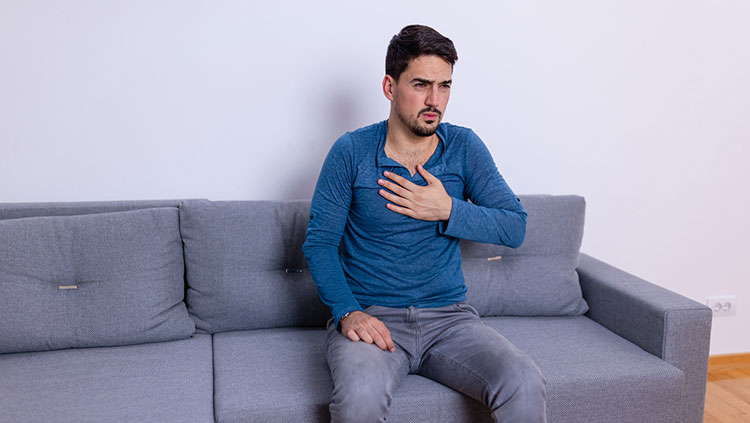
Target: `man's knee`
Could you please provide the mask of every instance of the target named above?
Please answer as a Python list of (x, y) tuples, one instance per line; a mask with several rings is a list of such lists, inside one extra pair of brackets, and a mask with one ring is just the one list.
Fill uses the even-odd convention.
[(493, 403), (491, 406), (499, 406), (508, 401), (518, 401), (531, 404), (536, 403), (544, 403), (546, 399), (546, 381), (538, 367), (531, 358), (525, 357), (522, 359), (518, 360), (512, 364), (512, 368), (507, 371), (498, 374), (490, 381)]
[(384, 422), (392, 397), (389, 389), (384, 386), (376, 386), (371, 384), (355, 383), (350, 386), (344, 386), (336, 387), (329, 408), (332, 422)]
[(512, 371), (505, 372), (505, 378), (501, 381), (496, 381), (495, 390), (489, 403), (493, 419), (499, 422), (513, 422), (546, 423), (546, 382), (536, 364), (529, 358), (524, 358), (513, 365)]
[(334, 387), (329, 408), (332, 422), (381, 422), (385, 419), (392, 397), (392, 393), (408, 370), (406, 359), (401, 349), (393, 353), (381, 351), (376, 345), (360, 342), (353, 342), (347, 339), (342, 342), (329, 346), (329, 361)]
[(516, 377), (514, 383), (517, 388), (517, 392), (528, 395), (545, 398), (546, 396), (546, 381), (537, 365), (531, 360), (531, 359), (527, 359), (524, 363), (521, 370)]

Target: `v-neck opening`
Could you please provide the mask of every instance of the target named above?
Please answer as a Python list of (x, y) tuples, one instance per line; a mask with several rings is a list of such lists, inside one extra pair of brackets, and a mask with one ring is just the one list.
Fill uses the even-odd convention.
[[(382, 121), (382, 130), (376, 157), (376, 165), (378, 168), (387, 167), (392, 167), (401, 168), (405, 170), (410, 181), (414, 183), (425, 180), (417, 170), (413, 176), (407, 167), (386, 155), (385, 150), (385, 146), (387, 138), (388, 126), (388, 120)], [(435, 133), (438, 139), (435, 149), (423, 166), (427, 171), (433, 174), (442, 172), (444, 165), (442, 157), (445, 147), (445, 140), (441, 133), (442, 125), (441, 123)]]

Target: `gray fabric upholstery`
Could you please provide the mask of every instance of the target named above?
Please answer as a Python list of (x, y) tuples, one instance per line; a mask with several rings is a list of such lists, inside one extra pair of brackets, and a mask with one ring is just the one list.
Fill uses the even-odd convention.
[(541, 368), (548, 382), (548, 414), (551, 423), (618, 422), (682, 423), (680, 419), (684, 373), (608, 330), (585, 316), (540, 318), (526, 317), (510, 317), (486, 318), (485, 322), (502, 334), (521, 349), (528, 352)]
[(215, 416), (218, 423), (241, 422), (310, 422), (329, 421), (327, 406), (331, 390), (331, 381), (325, 358), (325, 329), (297, 328), (281, 328), (219, 333), (214, 336)]
[[(105, 202), (0, 204), (0, 255), (0, 348), (17, 348), (19, 330), (39, 342), (49, 334), (58, 345), (101, 331), (112, 338), (125, 322), (116, 306), (130, 302), (142, 313), (154, 305), (182, 304), (180, 320), (193, 327), (182, 303), (184, 262), (190, 284), (187, 302), (198, 327), (215, 335), (196, 335), (183, 340), (127, 346), (0, 354), (0, 422), (140, 422), (215, 421), (224, 422), (325, 422), (332, 387), (325, 359), (325, 321), (330, 314), (319, 300), (301, 251), (310, 202), (214, 202), (186, 199), (177, 218), (173, 213), (180, 200)], [(531, 355), (547, 377), (549, 423), (700, 422), (702, 417), (711, 316), (710, 309), (584, 255), (578, 258), (585, 203), (577, 196), (520, 196), (529, 213), (527, 241), (518, 249), (461, 241), (469, 301), (485, 316), (523, 314), (580, 314), (590, 308), (585, 316), (551, 317), (484, 317), (484, 321)], [(93, 301), (41, 305), (2, 281), (57, 275), (88, 279), (129, 264), (149, 272), (175, 275), (179, 290), (117, 284), (110, 288), (128, 288), (104, 295), (113, 303), (94, 296)], [(410, 375), (394, 395), (389, 422), (490, 422), (489, 413), (478, 402), (421, 376)], [(42, 216), (92, 215), (66, 218), (81, 223), (74, 233), (79, 252), (51, 251), (66, 230), (54, 232), (39, 229), (60, 218), (31, 220), (23, 218)], [(169, 220), (119, 221), (103, 213), (147, 209), (159, 216), (163, 206), (172, 207)], [(185, 262), (174, 254), (177, 229), (182, 230)], [(47, 280), (56, 289), (40, 299), (83, 292), (57, 290), (60, 281)], [(145, 330), (162, 333), (167, 326), (154, 323)], [(312, 325), (321, 329), (296, 327), (252, 330), (243, 329)], [(11, 258), (22, 271), (9, 273)], [(86, 235), (98, 237), (96, 242), (79, 242)], [(513, 303), (520, 297), (532, 299), (530, 304)], [(33, 243), (47, 236), (55, 241)], [(89, 269), (82, 273), (72, 273), (71, 269)], [(139, 238), (153, 243), (138, 244)], [(486, 261), (500, 255), (502, 260)]]
[(320, 300), (301, 250), (309, 211), (309, 201), (269, 202), (264, 201), (230, 202), (186, 201), (180, 208), (180, 222), (184, 245), (188, 287), (186, 303), (198, 329), (212, 333), (233, 330), (288, 326), (323, 326), (330, 313)]
[[(678, 422), (683, 372), (621, 338), (584, 316), (569, 317), (488, 317), (483, 320), (531, 355), (544, 373), (548, 384), (548, 415), (550, 423), (650, 422), (661, 423)], [(332, 388), (329, 371), (325, 359), (325, 331), (321, 329), (284, 328), (214, 334), (216, 417), (219, 423), (233, 423), (257, 421), (272, 422), (328, 422), (327, 406)], [(416, 375), (409, 375), (395, 394), (389, 421), (400, 422), (489, 422), (489, 413), (477, 402), (441, 385)]]
[(0, 220), (0, 348), (0, 352), (20, 352), (80, 347), (107, 346), (171, 340), (189, 337), (195, 329), (184, 304), (183, 263), (176, 208), (156, 208), (146, 210), (63, 217), (40, 217)]
[(126, 422), (155, 423), (178, 422), (213, 423), (212, 349), (210, 335), (199, 335), (184, 340), (128, 346), (11, 354), (0, 355), (0, 421), (18, 423), (71, 422), (85, 423), (121, 423)]
[[(526, 237), (522, 245), (517, 249), (462, 240), (462, 265), (468, 291), (467, 300), (484, 316), (516, 315), (523, 316), (548, 316), (579, 315), (587, 312), (587, 305), (582, 296), (576, 270), (579, 250), (582, 240), (585, 209), (585, 200), (578, 196), (553, 196), (531, 195), (519, 197), (528, 214)], [(487, 258), (502, 256), (500, 260), (488, 261)]]
[(92, 201), (70, 202), (46, 202), (30, 203), (26, 202), (12, 203), (0, 203), (0, 219), (9, 219), (29, 217), (48, 216), (63, 216), (125, 211), (151, 208), (178, 207), (183, 200), (135, 200), (133, 201)]
[(712, 313), (708, 307), (641, 279), (582, 253), (578, 270), (584, 295), (590, 305), (589, 316), (612, 331), (685, 372), (685, 389), (683, 403), (684, 407), (681, 421), (695, 423), (702, 421), (707, 373)]

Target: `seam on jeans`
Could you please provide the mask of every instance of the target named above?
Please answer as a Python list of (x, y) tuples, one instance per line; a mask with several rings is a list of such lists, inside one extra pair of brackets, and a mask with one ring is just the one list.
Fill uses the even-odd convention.
[(419, 322), (419, 312), (415, 307), (414, 311), (415, 337), (416, 350), (414, 358), (413, 363), (411, 363), (410, 367), (414, 367), (415, 363), (418, 367), (422, 360), (421, 330)]
[[(326, 361), (330, 368), (331, 359), (330, 361), (331, 355), (331, 348), (332, 338), (339, 336), (345, 336), (334, 327), (332, 332), (327, 324), (326, 331)], [(329, 320), (332, 326), (332, 318)]]
[(473, 370), (443, 354), (438, 351), (434, 351), (430, 353), (437, 357), (454, 366), (466, 371), (473, 376), (483, 384), (485, 389), (485, 393), (489, 394), (491, 391), (489, 383), (479, 374)]

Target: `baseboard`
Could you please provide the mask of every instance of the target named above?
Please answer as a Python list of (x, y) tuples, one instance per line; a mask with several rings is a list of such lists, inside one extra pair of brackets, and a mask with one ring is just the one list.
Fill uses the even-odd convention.
[(731, 354), (713, 355), (709, 356), (709, 368), (723, 367), (726, 366), (730, 367), (741, 366), (750, 366), (750, 353), (740, 353), (738, 354)]

